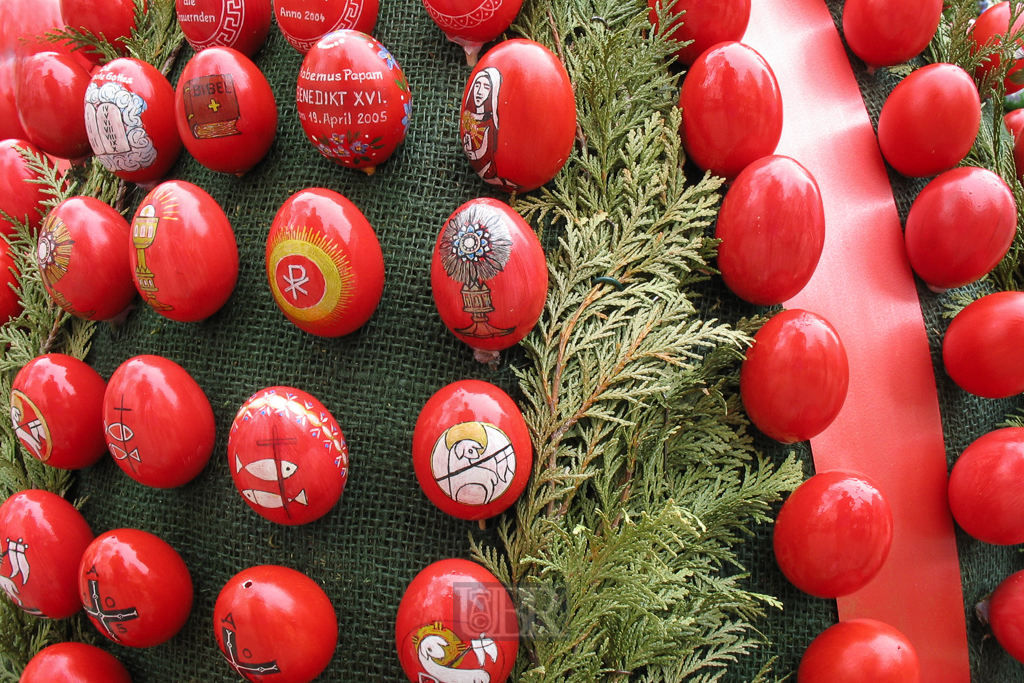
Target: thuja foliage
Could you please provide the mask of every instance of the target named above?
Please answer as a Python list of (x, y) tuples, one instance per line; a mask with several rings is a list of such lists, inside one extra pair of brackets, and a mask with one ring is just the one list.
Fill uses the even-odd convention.
[(527, 2), (514, 30), (548, 45), (564, 60), (575, 87), (579, 123), (576, 149), (552, 189), (514, 204), (542, 233), (548, 249), (550, 289), (542, 319), (524, 344), (529, 363), (519, 372), (536, 458), (532, 478), (514, 513), (499, 524), (500, 547), (474, 546), (475, 556), (509, 586), (521, 612), (524, 641), (514, 674), (519, 681), (714, 681), (761, 640), (751, 623), (765, 607), (779, 605), (773, 598), (748, 592), (735, 551), (753, 524), (769, 521), (769, 506), (803, 479), (799, 465), (791, 459), (775, 466), (754, 452), (735, 388), (737, 364), (758, 321), (743, 321), (736, 328), (698, 314), (695, 288), (709, 277), (716, 244), (707, 234), (716, 212), (721, 181), (710, 176), (689, 183), (682, 170), (676, 78), (666, 66), (674, 46), (650, 30), (643, 1), (577, 0), (561, 3)]

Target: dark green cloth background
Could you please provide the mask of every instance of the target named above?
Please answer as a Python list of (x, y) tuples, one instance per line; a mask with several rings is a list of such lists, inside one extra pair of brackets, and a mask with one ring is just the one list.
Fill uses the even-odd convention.
[[(158, 354), (181, 364), (205, 390), (216, 416), (218, 440), (210, 464), (193, 482), (174, 490), (153, 490), (128, 479), (108, 457), (80, 475), (71, 496), (87, 498), (83, 511), (96, 534), (125, 526), (153, 532), (176, 547), (191, 570), (195, 591), (194, 611), (182, 632), (166, 644), (143, 650), (110, 645), (138, 683), (238, 681), (215, 646), (212, 607), (222, 586), (238, 571), (257, 564), (280, 564), (306, 573), (326, 590), (340, 620), (338, 649), (322, 681), (404, 681), (393, 643), (395, 611), (407, 583), (427, 564), (445, 557), (468, 557), (468, 538), (477, 525), (443, 515), (421, 494), (411, 467), (410, 446), (418, 410), (434, 391), (457, 378), (483, 378), (514, 392), (516, 383), (507, 361), (496, 373), (473, 361), (471, 351), (446, 331), (433, 306), (429, 280), (430, 251), (444, 220), (466, 199), (490, 193), (468, 166), (457, 140), (459, 101), (469, 73), (461, 48), (445, 40), (418, 0), (383, 0), (375, 36), (390, 49), (412, 85), (413, 115), (406, 141), (372, 178), (324, 160), (303, 135), (295, 112), (295, 83), (302, 59), (275, 27), (256, 61), (274, 88), (280, 116), (277, 139), (266, 159), (242, 179), (206, 171), (185, 153), (172, 175), (200, 185), (220, 203), (232, 224), (239, 245), (240, 269), (237, 289), (221, 311), (202, 323), (184, 324), (166, 320), (141, 303), (121, 329), (100, 326), (88, 361), (106, 378), (126, 359), (141, 354)], [(383, 302), (370, 322), (351, 336), (333, 340), (314, 337), (289, 324), (273, 302), (264, 271), (265, 240), (277, 208), (295, 191), (320, 186), (343, 193), (363, 211), (380, 239), (387, 267)], [(296, 529), (273, 524), (253, 514), (231, 482), (226, 455), (226, 438), (234, 413), (253, 392), (270, 385), (291, 385), (318, 396), (338, 420), (351, 448), (351, 473), (341, 502), (324, 518)], [(777, 672), (793, 672), (809, 640), (835, 620), (835, 603), (802, 596), (780, 576), (771, 553), (770, 528), (762, 527), (742, 551), (755, 590), (781, 596), (786, 606), (758, 625), (770, 642), (757, 654), (739, 663), (727, 679), (740, 681), (752, 676), (766, 657), (778, 655)], [(959, 536), (976, 682), (1024, 681), (1024, 669), (1002, 653), (973, 618), (971, 605), (1022, 564), (1018, 550), (993, 548)], [(1012, 404), (969, 398), (944, 376), (939, 355), (941, 299), (921, 290), (933, 346), (950, 458), (1002, 419)], [(733, 319), (753, 311), (713, 281), (704, 302), (705, 315)], [(892, 82), (882, 73), (871, 75), (853, 58), (870, 110), (875, 117)], [(920, 185), (895, 179), (895, 188), (903, 216)], [(789, 451), (763, 440), (764, 449), (779, 458)], [(186, 47), (171, 82), (192, 53)]]

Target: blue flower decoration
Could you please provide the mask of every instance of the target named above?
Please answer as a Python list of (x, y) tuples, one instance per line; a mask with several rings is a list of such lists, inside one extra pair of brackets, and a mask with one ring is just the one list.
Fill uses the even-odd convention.
[(366, 143), (361, 141), (356, 141), (351, 144), (351, 149), (355, 154), (360, 155), (365, 155), (368, 151), (370, 146)]
[(490, 232), (481, 224), (474, 224), (468, 223), (461, 226), (452, 241), (452, 251), (461, 261), (477, 261), (486, 257), (492, 249)]
[(405, 116), (403, 117), (401, 122), (403, 126), (408, 127), (411, 114), (411, 102), (405, 102), (404, 105)]
[(396, 66), (396, 62), (388, 50), (382, 44), (377, 56), (385, 61), (386, 65), (388, 66), (389, 70), (393, 70)]

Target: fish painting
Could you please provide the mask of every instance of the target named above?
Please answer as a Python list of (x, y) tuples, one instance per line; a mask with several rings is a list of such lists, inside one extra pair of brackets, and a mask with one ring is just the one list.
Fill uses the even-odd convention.
[[(252, 489), (246, 489), (241, 492), (246, 499), (258, 506), (270, 509), (280, 508), (284, 507), (285, 501), (280, 495), (267, 491)], [(306, 494), (304, 488), (293, 498), (288, 499), (287, 503), (298, 503), (304, 505), (308, 505)]]
[(287, 461), (280, 461), (280, 477), (278, 473), (277, 461), (271, 458), (256, 460), (244, 466), (240, 459), (236, 454), (235, 458), (236, 472), (239, 472), (244, 469), (255, 477), (264, 481), (277, 481), (291, 477), (299, 469), (297, 464)]

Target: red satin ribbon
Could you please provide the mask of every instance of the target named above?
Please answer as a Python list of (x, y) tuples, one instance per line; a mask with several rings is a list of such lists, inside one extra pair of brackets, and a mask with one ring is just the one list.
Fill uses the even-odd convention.
[(844, 408), (831, 427), (810, 442), (817, 470), (854, 469), (871, 476), (887, 496), (893, 509), (895, 527), (892, 550), (879, 576), (858, 593), (838, 600), (840, 620), (863, 617), (882, 620), (900, 629), (913, 643), (922, 662), (922, 680), (931, 683), (970, 683), (963, 598), (953, 526), (947, 502), (947, 467), (935, 381), (924, 323), (891, 189), (870, 120), (836, 27), (823, 0), (756, 0), (744, 41), (763, 55), (776, 74), (783, 97), (784, 129), (777, 153), (793, 157), (814, 174), (823, 195), (826, 218), (826, 244), (812, 282), (785, 307), (807, 309), (825, 316), (837, 329), (849, 354), (851, 382)]

